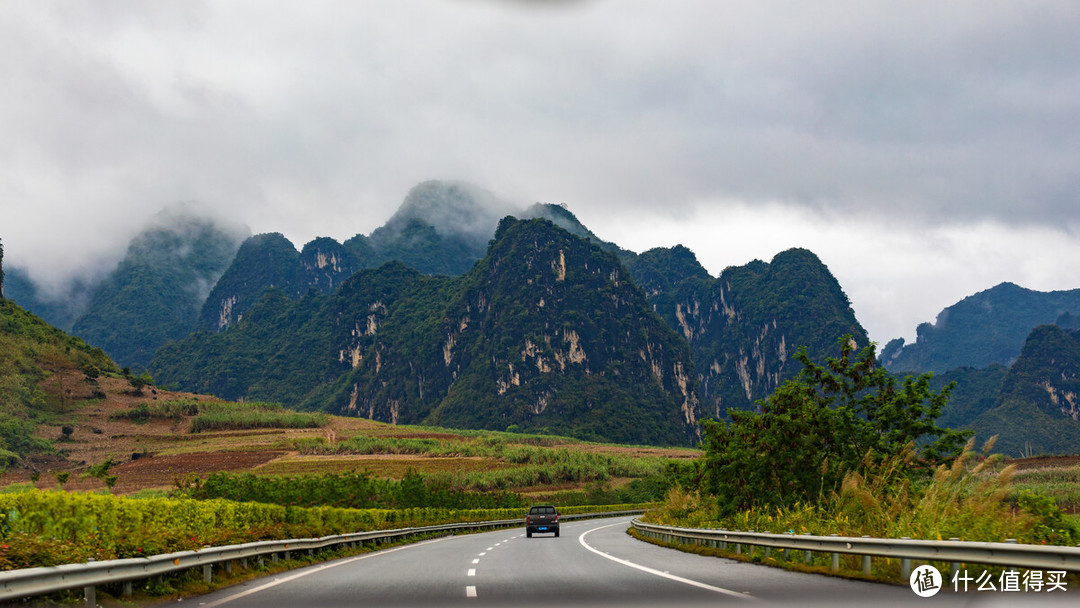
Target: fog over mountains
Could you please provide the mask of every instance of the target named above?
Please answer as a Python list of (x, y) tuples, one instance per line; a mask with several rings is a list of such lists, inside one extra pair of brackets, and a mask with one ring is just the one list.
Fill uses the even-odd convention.
[[(851, 335), (860, 346), (870, 342), (840, 284), (814, 252), (797, 248), (711, 276), (686, 247), (657, 248), (638, 254), (600, 239), (564, 206), (537, 203), (521, 210), (480, 188), (463, 182), (429, 181), (415, 186), (383, 227), (340, 241), (321, 236), (298, 248), (279, 232), (254, 235), (184, 207), (169, 211), (131, 242), (124, 260), (106, 277), (73, 280), (65, 298), (37, 289), (23, 269), (8, 268), (5, 290), (9, 298), (107, 351), (121, 365), (150, 369), (159, 381), (230, 398), (262, 399), (391, 421), (554, 431), (597, 439), (659, 443), (693, 443), (699, 418), (725, 416), (728, 408), (748, 409), (797, 372), (790, 356), (802, 346), (817, 360), (832, 355), (840, 336)], [(985, 433), (1015, 430), (1016, 382), (1003, 387), (1010, 364), (1044, 350), (1046, 341), (1027, 337), (1040, 324), (1056, 322), (1065, 328), (1080, 315), (1080, 291), (1041, 293), (1004, 283), (943, 310), (935, 325), (920, 325), (916, 342), (891, 341), (881, 352), (883, 364), (899, 373), (933, 371), (962, 383), (944, 420)], [(1039, 414), (1059, 420), (1065, 436), (1078, 415), (1074, 406), (1048, 407), (1040, 401)], [(1030, 447), (1033, 435), (1028, 428), (1002, 445)], [(1035, 445), (1062, 450), (1072, 441), (1042, 438)], [(1068, 404), (1069, 387), (1047, 393)], [(1028, 371), (1019, 384), (1047, 383)]]

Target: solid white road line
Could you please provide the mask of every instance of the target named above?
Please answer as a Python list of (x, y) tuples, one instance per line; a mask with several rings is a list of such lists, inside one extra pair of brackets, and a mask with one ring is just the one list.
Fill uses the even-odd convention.
[(616, 523), (587, 530), (579, 536), (579, 543), (588, 550), (604, 558), (638, 570), (664, 578), (725, 595), (742, 599), (756, 599), (746, 594), (706, 584), (660, 571), (603, 553), (588, 544), (584, 539), (588, 534), (594, 531), (622, 524)]

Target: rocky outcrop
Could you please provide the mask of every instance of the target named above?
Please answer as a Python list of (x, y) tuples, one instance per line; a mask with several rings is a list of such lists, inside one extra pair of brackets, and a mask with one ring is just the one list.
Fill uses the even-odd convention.
[(857, 321), (846, 296), (825, 265), (810, 250), (794, 249), (777, 254), (769, 264), (757, 260), (740, 267), (730, 267), (714, 280), (698, 263), (693, 253), (681, 245), (670, 249), (656, 249), (645, 252), (630, 264), (631, 271), (656, 311), (687, 340), (693, 354), (703, 414), (723, 419), (728, 408), (749, 409), (798, 372), (798, 366), (790, 365), (794, 350), (804, 346), (813, 359), (820, 359), (836, 351), (837, 339), (850, 334), (860, 347), (869, 344), (866, 332)]

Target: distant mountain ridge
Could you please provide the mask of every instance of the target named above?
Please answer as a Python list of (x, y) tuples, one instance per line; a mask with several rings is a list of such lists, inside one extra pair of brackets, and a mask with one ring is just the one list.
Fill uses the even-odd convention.
[(599, 440), (642, 443), (685, 444), (696, 438), (698, 408), (690, 349), (654, 312), (614, 256), (546, 221), (506, 219), (500, 224), (485, 258), (460, 277), (426, 276), (397, 262), (355, 274), (330, 296), (314, 291), (295, 301), (270, 291), (236, 325), (221, 333), (201, 332), (161, 349), (151, 368), (160, 380), (219, 394), (295, 402), (397, 423), (425, 423), (472, 428), (543, 430)]
[[(487, 191), (462, 182), (435, 180), (423, 182), (412, 188), (397, 211), (385, 224), (366, 236), (359, 234), (341, 243), (328, 237), (313, 239), (298, 253), (294, 245), (278, 233), (256, 235), (242, 245), (238, 254), (204, 304), (200, 316), (199, 329), (219, 331), (234, 323), (269, 288), (277, 288), (294, 300), (312, 289), (325, 294), (331, 293), (356, 271), (377, 267), (389, 261), (398, 261), (425, 274), (453, 276), (464, 275), (483, 255), (500, 219), (508, 214), (525, 218), (554, 215), (538, 204), (523, 212), (502, 201)], [(564, 225), (573, 223), (562, 217)]]
[(924, 323), (918, 326), (916, 343), (906, 345), (903, 339), (892, 340), (880, 353), (881, 360), (889, 370), (897, 372), (941, 372), (963, 367), (981, 368), (994, 364), (1010, 365), (1019, 355), (1029, 333), (1038, 325), (1055, 323), (1064, 314), (1080, 315), (1080, 289), (1064, 291), (1038, 292), (1006, 282), (968, 297), (942, 311), (934, 324)]
[[(194, 334), (180, 343), (214, 364), (177, 367), (165, 374), (188, 389), (226, 396), (279, 399), (291, 403), (350, 403), (351, 394), (327, 379), (341, 379), (341, 365), (359, 355), (358, 346), (342, 347), (348, 336), (338, 336), (334, 345), (323, 335), (330, 314), (360, 314), (340, 297), (364, 298), (369, 289), (381, 289), (401, 303), (398, 312), (383, 311), (393, 319), (380, 336), (397, 336), (394, 343), (378, 341), (376, 374), (356, 378), (357, 398), (370, 393), (368, 406), (352, 408), (386, 420), (423, 419), (484, 425), (498, 429), (532, 422), (505, 423), (506, 414), (478, 414), (491, 408), (451, 408), (465, 395), (483, 405), (484, 384), (447, 380), (432, 384), (441, 375), (428, 366), (423, 380), (404, 380), (408, 373), (384, 379), (396, 359), (405, 356), (413, 369), (423, 357), (444, 351), (442, 341), (420, 347), (419, 336), (429, 336), (431, 322), (422, 312), (441, 318), (450, 313), (433, 307), (432, 297), (450, 307), (450, 291), (464, 287), (497, 235), (495, 215), (509, 207), (489, 193), (464, 183), (431, 181), (414, 187), (393, 217), (369, 235), (357, 235), (343, 242), (323, 237), (312, 240), (299, 250), (280, 233), (257, 234), (240, 243), (203, 303), (195, 328), (220, 335), (219, 343)], [(798, 370), (790, 364), (795, 349), (805, 346), (816, 360), (834, 352), (837, 338), (848, 333), (862, 345), (867, 341), (840, 286), (817, 257), (807, 250), (782, 251), (769, 263), (756, 260), (711, 278), (690, 250), (680, 246), (637, 254), (600, 239), (564, 206), (538, 203), (515, 214), (521, 219), (542, 218), (560, 228), (547, 236), (568, 234), (614, 260), (608, 276), (618, 276), (618, 289), (632, 289), (644, 295), (646, 307), (636, 314), (636, 328), (620, 313), (619, 334), (635, 335), (658, 319), (694, 361), (676, 368), (660, 366), (656, 375), (667, 383), (676, 378), (683, 398), (675, 415), (684, 441), (687, 421), (704, 415), (724, 418), (728, 408), (747, 409)], [(530, 378), (529, 373), (502, 352), (491, 352), (492, 361), (507, 361), (505, 371), (472, 371), (465, 380), (495, 375), (503, 378), (499, 402), (516, 399), (519, 415), (530, 407), (586, 415), (565, 405), (542, 406), (544, 377)], [(125, 260), (120, 267), (128, 287), (110, 287), (105, 293), (128, 293), (131, 307), (159, 313), (164, 309), (155, 295), (185, 282)], [(106, 298), (93, 306), (104, 335), (138, 338), (127, 330), (134, 321)], [(608, 374), (573, 381), (595, 397), (582, 399), (589, 404), (603, 398), (624, 404), (636, 404)], [(578, 292), (563, 313), (586, 318), (606, 309), (607, 303)], [(551, 356), (568, 357), (549, 328), (542, 333), (545, 347), (552, 349), (536, 369), (551, 365)], [(503, 341), (518, 328), (493, 321), (485, 331), (486, 340)], [(145, 317), (137, 322), (159, 343), (167, 318)], [(650, 420), (664, 442), (675, 441), (667, 422)], [(611, 431), (585, 430), (601, 423), (574, 422), (577, 432), (612, 437)], [(439, 393), (433, 386), (450, 387), (434, 406), (425, 400)], [(131, 259), (153, 259), (133, 243)], [(637, 378), (634, 390), (649, 393), (639, 374), (620, 370)], [(520, 312), (512, 297), (498, 304)], [(595, 293), (608, 293), (612, 286), (593, 284)], [(144, 296), (129, 287), (155, 286)], [(415, 382), (417, 395), (406, 397), (409, 383)], [(590, 360), (614, 364), (604, 356), (593, 354)], [(548, 420), (546, 429), (570, 422)], [(624, 304), (634, 298), (624, 294), (614, 300)], [(613, 334), (609, 328), (602, 339), (610, 344)], [(203, 343), (216, 345), (205, 353), (199, 349)], [(564, 385), (563, 395), (577, 391)], [(539, 339), (529, 338), (534, 351)], [(539, 236), (533, 248), (543, 247)]]
[(983, 439), (999, 435), (997, 450), (1011, 455), (1077, 453), (1080, 449), (1080, 331), (1067, 329), (1054, 325), (1041, 325), (1031, 331), (1019, 356), (1001, 380), (995, 406), (974, 418), (967, 424)]
[(53, 326), (69, 332), (76, 319), (85, 312), (90, 292), (93, 287), (85, 279), (78, 277), (69, 282), (65, 287), (65, 292), (62, 297), (56, 298), (50, 296), (32, 280), (27, 270), (17, 266), (7, 269), (5, 288), (6, 297), (18, 303), (23, 308), (38, 316)]
[(240, 243), (248, 234), (246, 227), (231, 225), (207, 216), (205, 210), (191, 204), (177, 204), (166, 208), (152, 218), (151, 223), (130, 242), (124, 257), (113, 270), (98, 281), (76, 276), (59, 296), (43, 294), (22, 268), (15, 268), (9, 297), (51, 324), (105, 350), (114, 361), (123, 366), (144, 369), (158, 347), (169, 341), (183, 337), (193, 330), (202, 304), (219, 277), (232, 260)]
[[(0, 243), (0, 288), (6, 297), (78, 330), (88, 342), (105, 348), (122, 366), (161, 365), (163, 376), (191, 389), (231, 397), (265, 398), (392, 421), (563, 432), (604, 440), (674, 443), (692, 442), (695, 422), (702, 417), (724, 418), (728, 408), (749, 409), (798, 371), (791, 355), (801, 346), (817, 361), (834, 353), (838, 337), (849, 334), (860, 346), (869, 342), (839, 284), (819, 258), (803, 248), (780, 252), (769, 262), (755, 260), (711, 277), (687, 247), (657, 248), (638, 254), (601, 239), (562, 205), (537, 204), (514, 213), (521, 220), (501, 219), (510, 206), (487, 192), (464, 183), (431, 181), (415, 186), (392, 218), (375, 231), (340, 242), (321, 236), (298, 249), (279, 232), (249, 236), (193, 213), (178, 214), (134, 238), (124, 260), (102, 282), (81, 277), (63, 300), (42, 294), (21, 268), (4, 268)], [(998, 448), (1008, 454), (1080, 451), (1077, 386), (1080, 290), (1040, 293), (1005, 282), (944, 309), (934, 324), (921, 324), (915, 344), (894, 340), (881, 350), (881, 361), (895, 374), (934, 371), (936, 388), (959, 382), (940, 421), (945, 426), (974, 428), (982, 439), (999, 434)], [(648, 432), (635, 431), (611, 421), (630, 420)], [(576, 276), (574, 267), (604, 270)], [(556, 264), (556, 244), (566, 261)]]
[[(688, 248), (655, 249), (639, 255), (597, 237), (563, 206), (539, 203), (515, 214), (522, 218), (543, 218), (615, 255), (626, 266), (633, 281), (643, 288), (654, 310), (689, 341), (694, 355), (702, 398), (712, 416), (725, 417), (727, 408), (747, 409), (798, 370), (787, 364), (797, 347), (806, 346), (815, 357), (833, 351), (837, 338), (848, 333), (863, 346), (869, 342), (839, 284), (817, 257), (804, 249), (780, 253), (771, 265), (760, 261), (727, 269), (720, 279), (711, 277)], [(425, 182), (413, 189), (391, 221), (368, 237), (359, 235), (341, 244), (325, 238), (309, 242), (300, 254), (279, 234), (255, 236), (245, 243), (204, 306), (199, 327), (217, 332), (231, 325), (271, 287), (279, 288), (286, 297), (295, 300), (312, 289), (328, 295), (353, 272), (395, 259), (426, 274), (458, 275), (462, 263), (474, 263), (481, 257), (476, 248), (488, 217), (475, 209), (502, 209), (490, 199), (492, 195), (452, 182)], [(467, 233), (446, 240), (429, 221), (432, 208), (446, 221), (458, 214), (467, 219), (457, 222), (472, 227)], [(424, 259), (441, 260), (437, 267)], [(458, 267), (449, 266), (445, 260), (454, 260)], [(445, 200), (450, 211), (438, 207)], [(385, 236), (397, 232), (397, 241)]]
[(726, 268), (717, 279), (710, 276), (687, 247), (677, 246), (670, 249), (655, 249), (645, 252), (629, 263), (632, 275), (647, 294), (655, 310), (688, 341), (694, 356), (705, 414), (722, 420), (728, 409), (753, 409), (756, 403), (800, 370), (790, 355), (804, 346), (813, 359), (819, 360), (835, 352), (838, 339), (847, 334), (861, 347), (870, 343), (840, 285), (816, 255), (806, 249), (793, 249), (777, 254), (770, 263), (755, 260), (746, 265)]
[(194, 329), (202, 303), (234, 256), (242, 237), (240, 230), (225, 230), (216, 222), (181, 212), (158, 218), (159, 226), (146, 230), (132, 241), (125, 257), (113, 272), (91, 291), (86, 312), (73, 322), (72, 333), (104, 349), (119, 365), (145, 369), (156, 350), (167, 342), (184, 337)]

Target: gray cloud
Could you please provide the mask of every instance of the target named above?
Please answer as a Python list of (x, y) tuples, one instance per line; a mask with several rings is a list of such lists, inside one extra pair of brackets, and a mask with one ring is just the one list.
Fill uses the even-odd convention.
[[(373, 4), (349, 2), (93, 2), (30, 3), (0, 0), (0, 75), (9, 93), (0, 98), (0, 231), (9, 261), (59, 274), (85, 272), (94, 260), (116, 260), (133, 233), (168, 202), (196, 199), (257, 231), (282, 231), (299, 244), (320, 234), (340, 238), (370, 231), (388, 219), (413, 185), (434, 177), (467, 180), (522, 205), (535, 200), (565, 203), (602, 236), (612, 216), (628, 215), (645, 243), (654, 225), (758, 210), (759, 229), (791, 234), (777, 206), (867, 230), (902, 231), (916, 241), (928, 227), (1024, 226), (1027, 234), (1076, 231), (1080, 163), (1080, 5), (1070, 1), (865, 3), (853, 0), (817, 2), (532, 2), (481, 0), (432, 0)], [(907, 266), (917, 258), (897, 255), (881, 268), (916, 288)], [(1050, 284), (1019, 261), (1014, 281)], [(744, 262), (731, 245), (724, 248), (732, 264)], [(702, 238), (695, 250), (714, 246)]]

